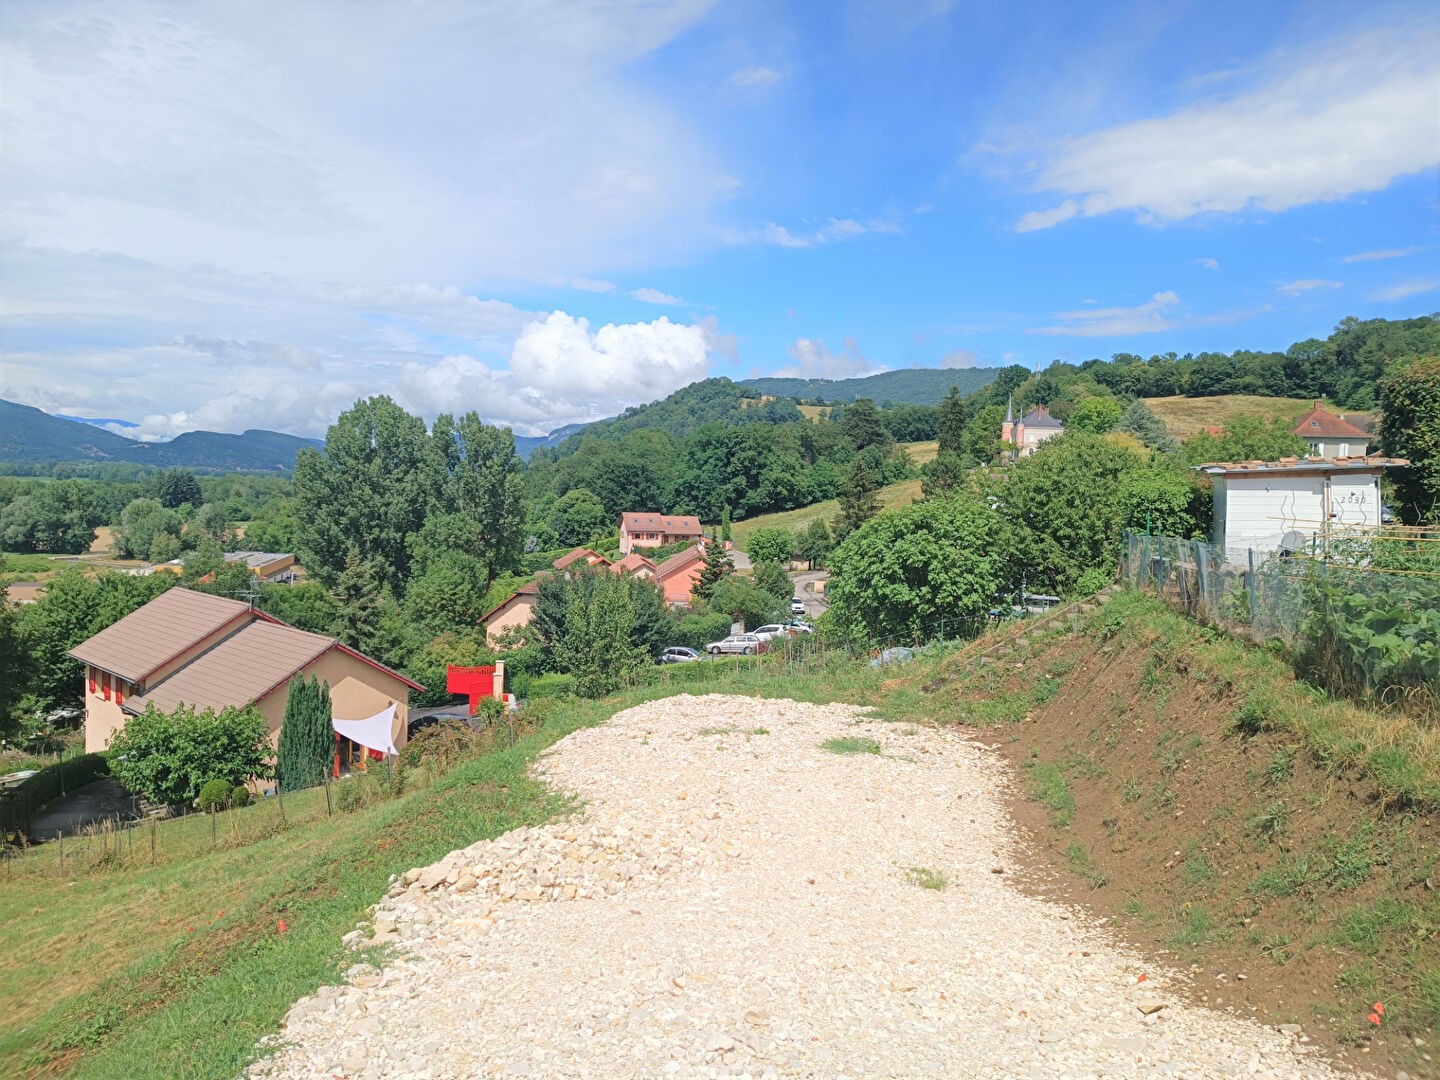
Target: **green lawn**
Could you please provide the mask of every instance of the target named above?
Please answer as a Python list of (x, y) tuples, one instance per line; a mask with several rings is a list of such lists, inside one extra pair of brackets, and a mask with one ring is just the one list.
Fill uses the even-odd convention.
[[(734, 523), (732, 527), (732, 536), (737, 546), (743, 549), (749, 536), (758, 528), (779, 526), (798, 531), (816, 519), (831, 520), (838, 516), (840, 511), (839, 501), (833, 499), (798, 509), (759, 516)], [(878, 493), (882, 507), (886, 509), (908, 505), (921, 497), (921, 481), (917, 478), (882, 487)]]

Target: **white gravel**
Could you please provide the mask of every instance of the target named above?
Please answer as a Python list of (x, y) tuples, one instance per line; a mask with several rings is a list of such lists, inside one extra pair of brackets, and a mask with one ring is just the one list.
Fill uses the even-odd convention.
[[(1174, 992), (1182, 976), (1140, 961), (1085, 912), (1025, 896), (1004, 872), (1018, 859), (1014, 828), (997, 796), (1011, 782), (1006, 764), (962, 733), (871, 721), (853, 707), (717, 696), (680, 696), (636, 707), (558, 744), (539, 767), (548, 781), (586, 801), (581, 817), (477, 844), (401, 881), (376, 911), (375, 936), (399, 947), (384, 971), (352, 968), (348, 983), (295, 1004), (277, 1041), (285, 1048), (249, 1071), (255, 1077), (1025, 1077), (1340, 1077), (1295, 1034), (1268, 1029), (1244, 1017), (1183, 1004)], [(820, 748), (825, 739), (845, 736), (875, 739), (884, 753), (839, 755)], [(924, 868), (946, 879), (940, 891), (917, 886), (911, 868)]]

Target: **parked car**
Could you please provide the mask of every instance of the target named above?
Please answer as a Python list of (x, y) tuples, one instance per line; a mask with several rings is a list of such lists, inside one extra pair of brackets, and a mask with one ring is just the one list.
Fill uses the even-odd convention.
[(763, 641), (768, 641), (777, 636), (788, 636), (790, 632), (790, 627), (782, 624), (767, 624), (756, 628), (750, 632)]
[(658, 658), (658, 662), (664, 664), (682, 663), (702, 660), (704, 656), (696, 650), (688, 647), (680, 647), (667, 647)]
[(814, 633), (814, 625), (800, 619), (792, 619), (788, 626), (794, 631), (801, 633)]
[(751, 655), (760, 652), (764, 645), (764, 640), (752, 633), (730, 635), (720, 641), (711, 643), (706, 646), (706, 651), (713, 655), (719, 655), (723, 653)]
[(804, 615), (806, 611), (805, 605), (803, 599), (797, 596), (792, 599), (790, 607), (792, 614), (797, 615)]

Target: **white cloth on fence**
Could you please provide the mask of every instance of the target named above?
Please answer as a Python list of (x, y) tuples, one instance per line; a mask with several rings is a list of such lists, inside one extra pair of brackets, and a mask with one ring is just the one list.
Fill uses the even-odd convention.
[(372, 750), (393, 755), (399, 753), (393, 742), (392, 728), (397, 706), (393, 703), (384, 710), (368, 718), (357, 720), (343, 720), (332, 717), (332, 726), (337, 733), (353, 742)]

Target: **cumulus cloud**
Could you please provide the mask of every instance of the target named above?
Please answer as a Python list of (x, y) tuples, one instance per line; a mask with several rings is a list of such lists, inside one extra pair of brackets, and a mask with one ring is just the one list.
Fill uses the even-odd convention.
[(779, 377), (842, 379), (873, 374), (887, 369), (873, 364), (861, 354), (853, 337), (846, 337), (842, 353), (837, 354), (830, 351), (822, 339), (798, 338), (788, 351), (793, 363), (774, 373)]
[(1276, 291), (1283, 295), (1293, 298), (1301, 295), (1306, 292), (1322, 289), (1341, 288), (1343, 283), (1321, 279), (1301, 279), (1278, 285)]
[(1398, 284), (1378, 291), (1372, 294), (1372, 299), (1384, 302), (1394, 302), (1440, 289), (1440, 278), (1430, 280), (1414, 281)]
[(1173, 222), (1208, 213), (1231, 213), (1253, 208), (1273, 212), (1383, 189), (1397, 178), (1440, 165), (1440, 142), (1435, 137), (1435, 82), (1440, 70), (1440, 26), (1429, 20), (1409, 26), (1338, 38), (1300, 50), (1278, 52), (1258, 67), (1258, 80), (1230, 97), (1205, 98), (1166, 116), (1138, 120), (1065, 140), (1049, 149), (1035, 179), (1035, 189), (1065, 196), (1057, 206), (1026, 213), (1015, 225), (1021, 231), (1048, 228), (1074, 217), (1130, 211), (1149, 224)]
[(1029, 329), (1028, 333), (1041, 335), (1091, 337), (1118, 336), (1151, 333), (1172, 329), (1178, 324), (1172, 319), (1173, 311), (1181, 302), (1174, 290), (1155, 293), (1150, 301), (1134, 307), (1088, 308), (1056, 313), (1053, 318), (1060, 320), (1059, 324)]

